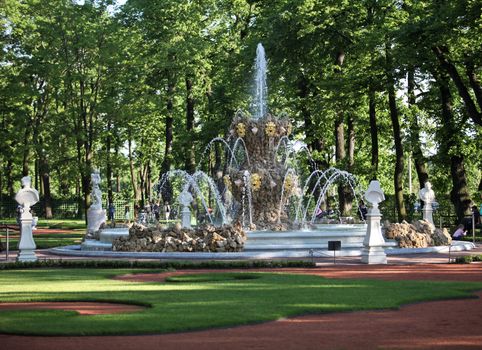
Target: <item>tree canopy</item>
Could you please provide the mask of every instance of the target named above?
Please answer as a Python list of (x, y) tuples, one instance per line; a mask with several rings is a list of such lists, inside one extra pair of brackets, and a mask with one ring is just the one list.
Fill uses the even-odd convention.
[(51, 200), (58, 198), (75, 198), (84, 210), (89, 206), (90, 174), (96, 167), (106, 180), (109, 202), (116, 195), (140, 202), (152, 198), (152, 187), (162, 173), (176, 167), (194, 172), (206, 146), (213, 137), (227, 137), (229, 125), (237, 109), (248, 109), (253, 61), (257, 43), (263, 42), (269, 61), (269, 110), (272, 114), (287, 113), (295, 127), (294, 136), (308, 145), (318, 168), (337, 167), (355, 173), (365, 186), (373, 177), (379, 179), (386, 193), (395, 195), (398, 220), (406, 219), (409, 194), (419, 192), (412, 182), (422, 187), (429, 179), (438, 193), (449, 195), (459, 218), (468, 213), (470, 205), (481, 201), (482, 170), (482, 8), (477, 0), (429, 1), (237, 0), (127, 0), (121, 7), (111, 0), (5, 0), (0, 3), (0, 197), (13, 197), (20, 175), (32, 175), (45, 203), (45, 215), (52, 216)]

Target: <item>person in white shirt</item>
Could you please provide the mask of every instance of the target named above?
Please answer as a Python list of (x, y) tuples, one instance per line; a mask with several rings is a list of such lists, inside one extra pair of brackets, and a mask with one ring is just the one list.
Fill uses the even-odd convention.
[(464, 235), (465, 237), (467, 230), (466, 232), (465, 228), (463, 224), (460, 224), (457, 228), (455, 232), (453, 233), (452, 238), (455, 240), (461, 240)]

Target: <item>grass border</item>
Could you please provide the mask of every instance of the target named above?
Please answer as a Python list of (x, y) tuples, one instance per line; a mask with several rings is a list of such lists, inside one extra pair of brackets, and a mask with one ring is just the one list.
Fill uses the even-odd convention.
[(39, 260), (32, 262), (13, 262), (0, 264), (0, 270), (7, 270), (45, 268), (104, 268), (119, 269), (132, 268), (167, 269), (236, 269), (242, 268), (244, 269), (261, 268), (315, 268), (316, 264), (311, 261), (281, 261), (264, 260), (242, 261), (147, 261), (109, 260), (53, 260)]

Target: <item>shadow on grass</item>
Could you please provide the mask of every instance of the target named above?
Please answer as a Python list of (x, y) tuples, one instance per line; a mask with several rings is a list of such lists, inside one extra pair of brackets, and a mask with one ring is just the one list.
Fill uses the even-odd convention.
[(176, 283), (134, 283), (108, 279), (114, 274), (132, 273), (140, 270), (50, 270), (30, 271), (24, 276), (18, 272), (0, 275), (0, 301), (55, 301), (95, 301), (125, 303), (153, 307), (138, 312), (112, 315), (79, 316), (56, 312), (11, 312), (2, 312), (0, 319), (0, 332), (5, 333), (47, 335), (68, 335), (147, 334), (185, 331), (257, 323), (303, 314), (379, 309), (394, 309), (403, 304), (423, 301), (471, 297), (470, 292), (482, 288), (482, 283), (429, 282), (421, 281), (333, 280), (317, 276), (262, 273), (242, 273), (200, 274), (176, 276)]

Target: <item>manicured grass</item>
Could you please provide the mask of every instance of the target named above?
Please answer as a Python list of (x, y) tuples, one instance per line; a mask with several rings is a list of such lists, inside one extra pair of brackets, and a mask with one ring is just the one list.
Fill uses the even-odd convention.
[[(86, 230), (86, 225), (85, 220), (65, 219), (52, 219), (46, 220), (48, 219), (39, 218), (38, 227), (42, 228), (61, 229), (71, 229)], [(4, 219), (0, 219), (0, 224), (17, 225), (17, 222), (15, 218), (6, 218)]]
[[(47, 228), (61, 230), (72, 230), (72, 232), (66, 233), (38, 233), (37, 231), (33, 231), (34, 239), (37, 249), (44, 249), (69, 245), (80, 244), (83, 236), (84, 236), (86, 228), (85, 222), (82, 220), (42, 220), (39, 223), (38, 228)], [(16, 250), (18, 246), (18, 238), (12, 236), (19, 236), (18, 228), (17, 231), (10, 231), (9, 250)], [(0, 227), (0, 240), (6, 245), (6, 230)], [(4, 221), (0, 221), (1, 224), (17, 225), (15, 219), (8, 219)]]
[(262, 322), (300, 314), (391, 308), (396, 308), (403, 304), (428, 300), (469, 297), (471, 291), (482, 289), (482, 283), (463, 283), (416, 281), (332, 280), (314, 276), (265, 273), (229, 273), (171, 277), (167, 283), (149, 283), (127, 282), (110, 279), (113, 275), (140, 272), (140, 270), (78, 269), (32, 269), (0, 272), (0, 302), (40, 301), (105, 301), (145, 305), (151, 306), (141, 312), (110, 315), (78, 316), (75, 312), (43, 310), (27, 311), (4, 311), (0, 313), (0, 333), (59, 335), (147, 334), (184, 331)]
[[(50, 235), (44, 235), (41, 237), (36, 237), (34, 238), (36, 246), (36, 249), (45, 249), (63, 246), (80, 244), (83, 235), (67, 237), (55, 238), (57, 237), (47, 237)], [(18, 239), (10, 239), (9, 242), (9, 250), (18, 250)], [(5, 238), (2, 238), (2, 240), (5, 244)]]
[[(84, 232), (80, 233), (73, 233), (45, 234), (34, 234), (34, 239), (37, 249), (44, 249), (62, 246), (80, 244), (85, 233)], [(9, 250), (17, 250), (19, 238), (9, 238)], [(0, 232), (0, 238), (3, 243), (6, 244), (6, 236), (5, 232)]]

